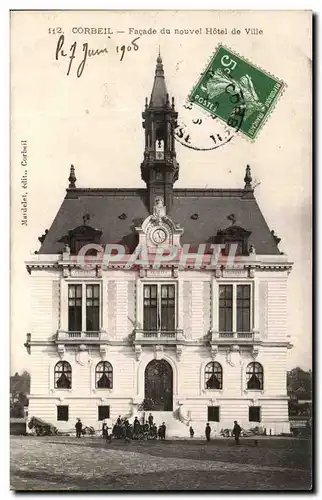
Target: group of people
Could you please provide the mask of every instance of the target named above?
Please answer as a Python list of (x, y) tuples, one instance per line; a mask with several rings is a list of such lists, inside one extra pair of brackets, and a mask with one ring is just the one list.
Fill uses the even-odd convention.
[[(122, 418), (120, 414), (113, 428), (109, 428), (107, 424), (104, 421), (102, 428), (102, 436), (107, 440), (111, 440), (112, 438), (119, 439), (133, 440), (146, 439), (154, 439), (165, 440), (166, 434), (166, 426), (164, 422), (157, 428), (152, 414), (150, 413), (146, 422), (144, 415), (140, 422), (136, 416), (132, 425), (127, 418)], [(240, 436), (242, 430), (237, 421), (234, 421), (234, 426), (232, 432), (236, 445), (238, 445)], [(77, 422), (75, 425), (77, 438), (81, 437), (83, 428), (81, 420), (77, 418)], [(211, 428), (209, 422), (207, 422), (205, 430), (206, 441), (211, 441)], [(191, 425), (189, 431), (191, 439), (194, 435), (194, 431)], [(109, 430), (113, 430), (111, 434), (109, 434)]]
[[(137, 416), (135, 418), (132, 425), (127, 418), (122, 418), (120, 414), (113, 427), (109, 428), (107, 424), (104, 421), (102, 428), (102, 435), (106, 440), (117, 439), (133, 440), (150, 439), (154, 439), (165, 440), (166, 434), (166, 426), (164, 422), (158, 428), (154, 422), (153, 415), (150, 413), (146, 422), (144, 415), (140, 422)], [(109, 434), (109, 430), (112, 430), (111, 434)]]

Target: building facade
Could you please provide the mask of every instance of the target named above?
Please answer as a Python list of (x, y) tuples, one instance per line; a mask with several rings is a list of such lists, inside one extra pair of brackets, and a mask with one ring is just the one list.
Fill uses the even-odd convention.
[(286, 373), (287, 350), (291, 347), (287, 324), (287, 281), (292, 265), (278, 249), (278, 239), (268, 227), (255, 199), (250, 169), (247, 165), (243, 189), (175, 189), (174, 185), (180, 173), (175, 148), (176, 109), (167, 92), (162, 61), (159, 55), (150, 101), (146, 101), (143, 119), (145, 146), (140, 175), (146, 184), (146, 189), (85, 189), (76, 187), (75, 170), (72, 166), (66, 196), (48, 232), (41, 239), (41, 249), (26, 264), (30, 275), (31, 297), (31, 329), (25, 345), (32, 358), (29, 418), (39, 417), (66, 431), (73, 429), (76, 419), (81, 418), (84, 424), (100, 430), (103, 419), (116, 420), (119, 415), (133, 417), (143, 410), (154, 412), (156, 422), (166, 420), (170, 435), (188, 436), (188, 425), (192, 425), (197, 435), (203, 433), (207, 420), (218, 436), (221, 429), (231, 428), (235, 419), (246, 429), (260, 425), (275, 434), (289, 431)]

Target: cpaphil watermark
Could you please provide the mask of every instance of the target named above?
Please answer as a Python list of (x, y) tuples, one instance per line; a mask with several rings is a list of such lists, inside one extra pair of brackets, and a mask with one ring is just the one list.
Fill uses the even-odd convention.
[(239, 263), (238, 243), (224, 244), (201, 244), (196, 247), (186, 244), (182, 246), (163, 246), (153, 248), (143, 245), (138, 245), (131, 254), (125, 246), (118, 244), (108, 244), (104, 246), (92, 243), (82, 246), (77, 255), (71, 257), (80, 268), (85, 269), (92, 269), (99, 267), (103, 269), (114, 268), (121, 268), (127, 270), (137, 269), (142, 267), (156, 269), (173, 266), (179, 269), (197, 269), (214, 270), (219, 267), (223, 266), (229, 268), (244, 267)]

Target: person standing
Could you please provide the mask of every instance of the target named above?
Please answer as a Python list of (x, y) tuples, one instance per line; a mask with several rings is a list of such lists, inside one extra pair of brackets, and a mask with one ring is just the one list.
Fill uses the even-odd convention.
[(139, 432), (140, 428), (140, 423), (137, 417), (136, 416), (133, 423), (133, 427), (134, 435), (137, 436)]
[(153, 425), (153, 415), (150, 413), (148, 417), (148, 422), (150, 427), (154, 426)]
[(161, 426), (161, 440), (165, 440), (166, 432), (166, 426), (164, 421)]
[(239, 445), (239, 439), (241, 432), (241, 428), (237, 422), (238, 421), (234, 421), (234, 425), (232, 433), (233, 437), (234, 435), (236, 445)]
[(207, 441), (210, 441), (211, 428), (208, 422), (207, 422), (205, 430), (205, 434)]
[(195, 437), (194, 436), (194, 431), (191, 425), (189, 429), (190, 437), (191, 438)]
[(76, 424), (75, 423), (76, 433), (76, 437), (79, 438), (81, 437), (82, 429), (82, 423), (80, 419), (78, 417)]

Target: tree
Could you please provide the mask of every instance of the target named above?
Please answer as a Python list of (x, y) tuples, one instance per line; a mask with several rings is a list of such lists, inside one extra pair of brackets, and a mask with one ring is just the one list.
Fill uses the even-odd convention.
[(15, 418), (24, 417), (24, 408), (28, 403), (28, 395), (30, 391), (30, 374), (25, 370), (20, 376), (16, 371), (15, 375), (10, 377), (10, 416)]

